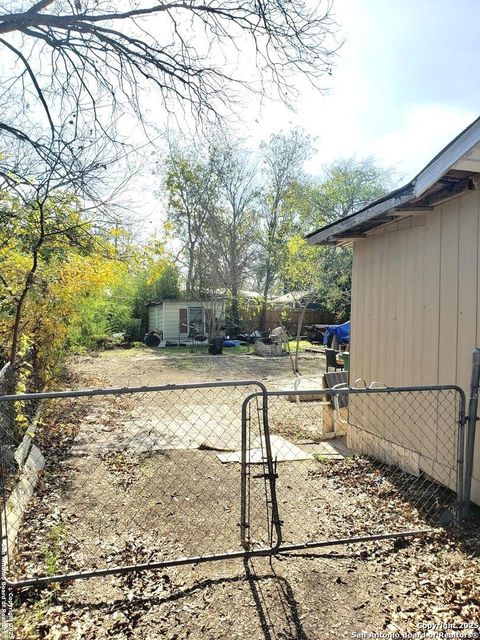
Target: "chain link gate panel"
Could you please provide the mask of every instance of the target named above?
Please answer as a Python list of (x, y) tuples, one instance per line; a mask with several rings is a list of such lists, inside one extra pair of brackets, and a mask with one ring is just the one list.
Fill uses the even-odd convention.
[[(279, 544), (270, 523), (276, 511), (275, 488), (269, 436), (261, 406), (266, 406), (265, 389), (261, 383), (246, 381), (19, 395), (0, 398), (2, 513), (2, 535), (8, 583), (18, 587), (218, 559), (268, 554)], [(26, 435), (21, 417), (41, 411), (34, 435), (32, 425)], [(255, 474), (245, 473), (245, 461), (255, 449), (259, 464)], [(247, 408), (242, 401), (255, 393)]]
[(337, 389), (267, 392), (268, 420), (273, 461), (276, 468), (278, 507), (282, 538), (281, 550), (295, 549), (411, 535), (456, 519), (462, 501), (464, 444), (465, 398), (463, 390), (455, 386), (434, 387)]
[[(219, 559), (271, 554), (277, 551), (409, 535), (454, 518), (463, 498), (463, 477), (465, 396), (459, 387), (421, 387), (267, 392), (261, 383), (247, 381), (22, 395), (0, 398), (1, 475), (3, 497), (2, 534), (8, 581), (16, 587)], [(34, 439), (32, 425), (24, 435), (23, 417), (42, 408)]]

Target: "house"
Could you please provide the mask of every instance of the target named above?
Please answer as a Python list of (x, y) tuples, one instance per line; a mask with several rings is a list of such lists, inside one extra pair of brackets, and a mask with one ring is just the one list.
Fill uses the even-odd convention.
[(208, 336), (210, 318), (217, 318), (220, 322), (224, 322), (225, 306), (224, 297), (217, 297), (208, 301), (196, 299), (168, 299), (148, 304), (148, 331), (162, 331), (163, 340), (177, 343), (184, 342), (196, 335)]
[[(457, 384), (469, 393), (472, 350), (480, 341), (480, 117), (447, 145), (411, 182), (352, 214), (309, 234), (308, 243), (353, 247), (350, 380), (362, 378), (369, 382), (375, 380), (390, 386)], [(438, 446), (431, 475), (450, 486), (453, 482), (451, 469), (455, 464), (454, 455), (455, 447), (452, 441), (448, 446)], [(471, 499), (480, 504), (480, 437), (476, 438)], [(397, 426), (407, 430), (408, 410)], [(447, 449), (451, 449), (450, 459), (440, 458)], [(442, 468), (451, 480), (442, 481)]]
[(298, 323), (301, 319), (301, 332), (303, 333), (306, 326), (311, 325), (332, 324), (334, 321), (334, 317), (330, 312), (326, 311), (311, 292), (307, 291), (293, 291), (288, 293), (270, 298), (267, 309), (266, 324), (266, 329), (271, 330), (278, 326), (280, 321), (279, 314), (282, 314), (282, 324), (291, 335), (296, 335), (298, 328)]

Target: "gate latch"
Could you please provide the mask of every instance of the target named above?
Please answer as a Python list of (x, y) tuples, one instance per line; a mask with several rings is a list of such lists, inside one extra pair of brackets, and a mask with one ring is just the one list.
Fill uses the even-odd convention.
[(278, 478), (278, 474), (275, 472), (273, 473), (268, 473), (258, 474), (251, 476), (254, 478), (262, 478), (269, 479), (271, 478), (276, 479)]

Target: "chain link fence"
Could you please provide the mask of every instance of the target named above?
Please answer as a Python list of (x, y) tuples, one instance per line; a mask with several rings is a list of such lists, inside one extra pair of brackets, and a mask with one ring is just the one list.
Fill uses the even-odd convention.
[(463, 438), (465, 399), (463, 391), (456, 387), (433, 388), (402, 388), (346, 389), (287, 392), (268, 392), (268, 417), (273, 459), (276, 467), (279, 518), (282, 524), (282, 548), (316, 545), (372, 536), (391, 536), (401, 533), (410, 533), (457, 519), (463, 492)]
[[(463, 477), (465, 396), (458, 387), (347, 389), (269, 392), (258, 382), (248, 381), (125, 389), (106, 389), (4, 397), (0, 400), (2, 513), (2, 533), (8, 581), (19, 586), (217, 559), (271, 554), (275, 551), (410, 534), (454, 520), (463, 495)], [(38, 419), (25, 430), (25, 415), (36, 415)]]
[[(253, 382), (174, 386), (155, 388), (55, 393), (19, 396), (0, 402), (3, 446), (1, 481), (4, 493), (3, 531), (7, 548), (8, 578), (16, 582), (52, 581), (55, 577), (81, 573), (83, 577), (112, 573), (145, 565), (154, 566), (176, 561), (242, 554), (244, 545), (256, 550), (272, 546), (271, 513), (271, 475), (269, 471), (268, 440), (261, 411), (262, 385)], [(28, 433), (20, 440), (15, 418), (28, 403), (41, 403), (40, 418), (37, 423), (34, 448)], [(256, 473), (242, 476), (242, 454), (248, 441), (248, 450), (255, 450), (260, 463)], [(246, 420), (241, 411), (244, 399), (253, 393), (259, 394), (249, 405), (250, 419)], [(11, 458), (21, 445), (27, 458), (19, 465)], [(241, 491), (248, 495), (248, 509), (240, 519)]]

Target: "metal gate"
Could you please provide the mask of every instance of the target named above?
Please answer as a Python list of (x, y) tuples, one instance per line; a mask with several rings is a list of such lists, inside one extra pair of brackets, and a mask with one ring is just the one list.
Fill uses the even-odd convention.
[[(28, 586), (213, 560), (270, 554), (279, 544), (276, 510), (274, 471), (266, 422), (266, 388), (255, 380), (118, 389), (103, 389), (7, 396), (0, 398), (1, 452), (1, 480), (4, 506), (1, 521), (4, 563), (6, 581), (13, 586)], [(34, 435), (32, 426), (20, 440), (22, 416), (35, 413), (41, 406), (40, 417)], [(246, 446), (258, 456), (255, 474), (243, 474), (242, 461), (247, 458)], [(247, 407), (242, 401), (254, 394)]]
[[(437, 526), (460, 519), (464, 501), (465, 393), (457, 385), (432, 387), (372, 388), (342, 388), (293, 391), (269, 391), (266, 395), (268, 406), (268, 425), (277, 485), (278, 507), (282, 539), (279, 550), (284, 551), (416, 535)], [(252, 397), (245, 402), (258, 402), (259, 396)]]
[[(269, 391), (258, 381), (241, 381), (16, 395), (0, 397), (2, 515), (1, 519), (4, 577), (11, 586), (25, 586), (230, 558), (242, 558), (320, 546), (410, 536), (455, 519), (464, 502), (465, 394), (457, 386)], [(25, 435), (21, 419), (36, 414), (41, 417), (30, 425)]]

